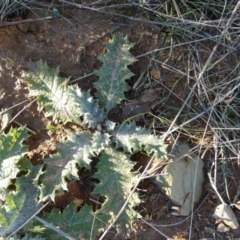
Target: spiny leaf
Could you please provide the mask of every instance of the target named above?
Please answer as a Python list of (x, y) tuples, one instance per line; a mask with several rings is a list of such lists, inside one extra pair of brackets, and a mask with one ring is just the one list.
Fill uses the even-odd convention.
[(107, 132), (112, 133), (114, 131), (116, 124), (116, 123), (109, 120), (106, 120), (103, 125), (104, 125), (104, 129), (105, 128)]
[[(55, 119), (57, 118), (61, 119), (64, 123), (69, 122), (73, 122), (82, 125), (87, 123), (89, 127), (94, 128), (100, 123), (104, 120), (104, 115), (103, 110), (99, 108), (98, 103), (92, 98), (88, 92), (84, 93), (76, 86), (72, 86), (68, 87), (67, 84), (69, 79), (65, 79), (58, 76), (59, 72), (58, 68), (55, 69), (48, 67), (46, 63), (39, 61), (37, 64), (37, 72), (27, 73), (23, 76), (24, 80), (28, 82), (28, 85), (30, 89), (30, 96), (36, 96), (38, 101), (39, 107), (40, 110), (45, 109), (45, 113), (47, 117), (51, 116)], [(83, 122), (78, 118), (83, 117)]]
[(65, 142), (58, 144), (58, 153), (46, 159), (45, 158), (46, 168), (45, 172), (40, 173), (41, 177), (40, 179), (41, 185), (41, 193), (40, 200), (43, 201), (47, 200), (50, 197), (53, 201), (57, 192), (58, 191), (67, 190), (67, 186), (70, 181), (74, 180), (79, 178), (78, 173), (79, 168), (86, 167), (84, 168), (89, 168), (91, 157), (95, 156), (92, 147), (92, 134), (87, 132), (81, 132), (74, 135), (69, 134), (68, 138)]
[(135, 122), (133, 121), (129, 123), (119, 124), (117, 125), (113, 134), (114, 138), (113, 140), (116, 144), (116, 148), (123, 148), (124, 152), (133, 153), (144, 150), (148, 153), (147, 154), (155, 153), (157, 158), (162, 158), (166, 157), (167, 154), (166, 149), (167, 146), (159, 138), (151, 134), (151, 131), (148, 129), (137, 127)]
[(1, 134), (0, 137), (0, 189), (5, 189), (10, 185), (11, 185), (13, 179), (15, 179), (20, 170), (21, 170), (21, 166), (19, 166), (20, 162), (20, 160), (24, 158), (28, 151), (27, 146), (22, 144), (22, 143), (28, 136), (27, 131), (23, 128), (16, 129), (12, 128), (7, 135), (5, 134)]
[(130, 90), (129, 86), (125, 81), (134, 75), (128, 68), (127, 66), (135, 62), (137, 60), (130, 54), (129, 50), (133, 47), (133, 44), (128, 41), (127, 36), (124, 37), (122, 33), (118, 33), (113, 35), (113, 37), (110, 42), (105, 44), (107, 50), (106, 54), (99, 58), (103, 64), (101, 68), (95, 72), (99, 77), (98, 81), (93, 84), (96, 90), (95, 96), (99, 99), (99, 104), (105, 108), (107, 112), (113, 108), (125, 98), (124, 92)]
[[(11, 129), (7, 135), (5, 134), (0, 135), (0, 204), (0, 236), (6, 236), (16, 230), (26, 222), (41, 206), (41, 204), (38, 205), (35, 198), (36, 198), (38, 194), (38, 190), (34, 187), (33, 183), (33, 179), (36, 175), (39, 169), (38, 167), (33, 167), (29, 161), (29, 160), (24, 157), (27, 152), (27, 146), (22, 144), (23, 140), (27, 139), (28, 135), (26, 130), (23, 127), (18, 129)], [(18, 174), (22, 171), (28, 171), (27, 175), (18, 178)], [(15, 184), (16, 191), (9, 191), (8, 186)], [(14, 184), (13, 179), (15, 182)]]
[[(130, 171), (133, 169), (134, 163), (130, 161), (130, 157), (122, 152), (120, 152), (115, 149), (111, 148), (107, 148), (101, 155), (99, 163), (97, 164), (98, 172), (93, 176), (101, 181), (99, 185), (98, 183), (93, 192), (106, 196), (106, 200), (103, 204), (102, 208), (96, 216), (99, 219), (103, 221), (108, 225), (113, 221), (127, 199), (130, 194), (133, 187), (137, 181), (137, 174)], [(140, 203), (137, 193), (134, 193), (129, 203), (117, 221), (115, 227), (120, 231), (126, 231), (126, 229), (131, 229), (133, 222), (141, 216), (132, 208)]]
[(69, 87), (71, 88), (75, 91), (81, 102), (80, 107), (80, 116), (83, 117), (83, 124), (89, 125), (87, 126), (90, 128), (95, 128), (104, 121), (105, 117), (105, 113), (104, 113), (102, 108), (100, 108), (97, 101), (91, 96), (89, 91), (83, 92), (85, 91), (81, 91), (81, 89), (73, 86)]
[[(73, 238), (78, 239), (87, 239), (85, 240), (94, 239), (97, 235), (99, 230), (105, 227), (104, 223), (95, 218), (93, 211), (91, 206), (86, 205), (77, 213), (76, 208), (72, 202), (66, 209), (64, 209), (62, 214), (58, 209), (54, 209), (49, 213), (44, 213), (44, 220), (45, 220), (52, 225), (57, 228), (68, 234)], [(39, 230), (41, 226), (41, 237), (45, 237), (47, 239), (66, 239), (65, 237), (61, 236), (52, 230), (41, 225), (42, 224), (35, 221), (29, 230), (32, 232), (37, 226)]]
[(101, 152), (106, 148), (110, 146), (111, 144), (110, 135), (106, 133), (102, 133), (98, 131), (97, 131), (93, 134), (92, 143), (92, 149), (97, 155)]
[(24, 225), (42, 206), (42, 204), (37, 202), (37, 198), (39, 194), (39, 190), (33, 185), (33, 179), (38, 171), (40, 167), (31, 167), (29, 162), (28, 174), (24, 176), (16, 178), (16, 191), (11, 191), (6, 192), (4, 198), (0, 200), (4, 202), (0, 209), (0, 236), (6, 237), (16, 231), (20, 227)]

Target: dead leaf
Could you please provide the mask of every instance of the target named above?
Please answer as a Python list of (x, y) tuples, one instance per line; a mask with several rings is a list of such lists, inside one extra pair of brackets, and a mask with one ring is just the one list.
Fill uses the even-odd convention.
[(123, 121), (123, 120), (138, 116), (140, 116), (148, 112), (150, 112), (150, 107), (148, 102), (145, 102), (141, 103), (134, 103), (126, 105), (123, 107), (122, 112), (121, 121)]
[(149, 90), (145, 92), (143, 96), (139, 100), (135, 100), (131, 101), (122, 107), (122, 113), (120, 119), (122, 121), (134, 117), (142, 116), (147, 113), (152, 111), (150, 110), (160, 103), (160, 94), (161, 90), (160, 89), (156, 89), (154, 90)]
[(79, 207), (83, 205), (84, 201), (84, 199), (81, 199), (75, 198), (74, 197), (73, 202), (76, 207)]
[(150, 71), (150, 73), (151, 77), (157, 80), (160, 80), (160, 75), (161, 77), (160, 72), (158, 69), (154, 68)]

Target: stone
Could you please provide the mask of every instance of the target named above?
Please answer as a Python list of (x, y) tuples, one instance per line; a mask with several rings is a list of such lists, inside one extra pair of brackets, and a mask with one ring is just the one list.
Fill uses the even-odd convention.
[(179, 206), (179, 210), (178, 214), (184, 216), (189, 215), (192, 211), (193, 207), (200, 199), (202, 195), (203, 175), (203, 168), (204, 164), (202, 160), (194, 153), (190, 153), (190, 149), (187, 143), (177, 143), (172, 152), (172, 159), (169, 159), (171, 162), (165, 166), (163, 170), (159, 176), (153, 178), (153, 182), (157, 185), (161, 192), (162, 192), (175, 204)]

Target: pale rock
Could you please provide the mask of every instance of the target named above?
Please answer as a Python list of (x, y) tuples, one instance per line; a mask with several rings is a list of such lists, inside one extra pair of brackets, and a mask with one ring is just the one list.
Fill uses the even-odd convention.
[(235, 207), (240, 211), (240, 201), (239, 201), (235, 203)]
[(238, 221), (235, 214), (234, 213), (231, 207), (226, 204), (221, 204), (217, 206), (214, 212), (213, 216), (215, 219), (219, 219), (223, 221), (225, 224), (233, 229), (237, 229), (239, 225)]
[(224, 224), (223, 223), (219, 223), (216, 230), (219, 232), (229, 232), (230, 229)]
[(184, 143), (178, 143), (174, 148), (172, 152), (172, 160), (163, 170), (159, 176), (153, 178), (153, 181), (166, 196), (176, 205), (180, 206), (179, 215), (185, 216), (189, 215), (192, 211), (192, 206), (199, 201), (202, 195), (203, 175), (203, 161), (194, 153), (189, 153), (190, 151), (188, 144)]

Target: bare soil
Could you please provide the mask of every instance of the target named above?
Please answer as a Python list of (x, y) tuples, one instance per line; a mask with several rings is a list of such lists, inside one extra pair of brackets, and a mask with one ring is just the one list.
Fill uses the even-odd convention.
[[(111, 39), (111, 34), (117, 31), (128, 35), (130, 41), (136, 43), (131, 52), (135, 57), (163, 46), (166, 35), (159, 27), (141, 24), (121, 19), (113, 18), (93, 12), (79, 9), (68, 9), (63, 14), (64, 18), (55, 18), (48, 20), (19, 24), (0, 28), (0, 109), (10, 108), (21, 102), (27, 101), (12, 109), (12, 116), (17, 116), (12, 125), (16, 126), (20, 125), (27, 126), (31, 131), (27, 143), (29, 147), (29, 158), (34, 165), (43, 162), (46, 157), (56, 152), (56, 143), (62, 140), (65, 136), (63, 132), (49, 134), (45, 127), (50, 124), (59, 125), (50, 119), (45, 118), (43, 113), (37, 109), (37, 105), (35, 101), (28, 106), (31, 101), (28, 96), (27, 85), (19, 79), (21, 70), (30, 70), (34, 67), (34, 63), (41, 59), (52, 67), (59, 67), (61, 76), (68, 77), (73, 80), (92, 73), (102, 65), (97, 57), (105, 52), (104, 43)], [(230, 239), (240, 236), (240, 229), (224, 233), (215, 232), (216, 222), (211, 216), (219, 201), (209, 184), (207, 174), (202, 199), (194, 213), (191, 227), (191, 218), (181, 217), (170, 214), (172, 204), (157, 188), (150, 180), (143, 181), (139, 187), (145, 190), (141, 198), (145, 201), (139, 208), (144, 219), (155, 228), (151, 227), (145, 223), (139, 222), (134, 225), (136, 230), (130, 239), (149, 239), (156, 240), (167, 239), (158, 230), (170, 238), (177, 239), (188, 239), (190, 227), (192, 230), (191, 239), (211, 238), (215, 235), (219, 239)], [(192, 83), (184, 77), (180, 78), (181, 73), (163, 67), (162, 62), (168, 58), (168, 65), (183, 72), (187, 70), (187, 59), (184, 59), (184, 48), (179, 47), (174, 53), (170, 54), (170, 50), (163, 51), (157, 62), (151, 60), (157, 56), (150, 54), (140, 58), (130, 67), (135, 76), (128, 81), (135, 89), (127, 94), (130, 104), (141, 104), (148, 107), (156, 115), (160, 113), (174, 116), (181, 105), (181, 101), (189, 90)], [(69, 186), (69, 192), (58, 198), (55, 207), (63, 208), (72, 201), (82, 205), (83, 200), (87, 202), (92, 189), (81, 182)], [(230, 199), (234, 198), (240, 183), (239, 164), (232, 162), (226, 170), (227, 182)], [(152, 100), (142, 100), (143, 90), (147, 86), (151, 89), (158, 89), (158, 104)], [(97, 77), (93, 74), (78, 81), (77, 84), (84, 90), (92, 89), (92, 84)], [(112, 113), (112, 117), (115, 121), (124, 120), (124, 107), (121, 106)], [(143, 119), (139, 119), (138, 124), (152, 126), (152, 120), (148, 115)], [(161, 102), (161, 97), (169, 93), (169, 88), (174, 92), (167, 102)], [(140, 166), (142, 160), (145, 164), (148, 159), (142, 159), (145, 155), (138, 155), (133, 158)], [(34, 19), (45, 16), (40, 13), (30, 13), (25, 17)], [(135, 85), (144, 72), (145, 83), (143, 87)], [(164, 124), (157, 123), (155, 127), (160, 134), (164, 130)], [(211, 157), (204, 159), (206, 173), (209, 168), (208, 163)], [(207, 58), (210, 53), (204, 50), (202, 58)], [(75, 130), (73, 125), (69, 124), (63, 127)], [(236, 216), (240, 222), (240, 213), (235, 209)], [(198, 121), (194, 127), (201, 128), (202, 124)], [(11, 21), (21, 20), (21, 18), (16, 18)], [(223, 176), (218, 180), (223, 182)], [(225, 187), (223, 183), (222, 188), (223, 193)], [(180, 79), (176, 85), (176, 79)], [(108, 239), (114, 239), (110, 235)]]

